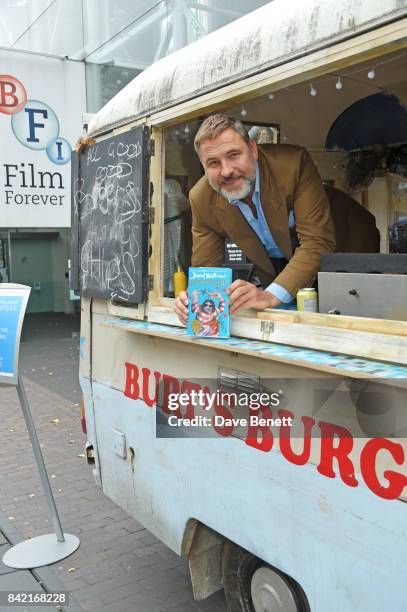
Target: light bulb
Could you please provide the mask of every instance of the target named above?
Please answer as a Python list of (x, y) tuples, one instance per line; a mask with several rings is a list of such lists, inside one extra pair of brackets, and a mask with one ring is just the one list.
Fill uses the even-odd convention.
[(273, 100), (274, 98), (274, 93), (270, 93), (268, 94), (267, 95), (267, 96), (269, 100)]
[(188, 135), (190, 133), (190, 129), (188, 125), (186, 125), (184, 129), (185, 134)]
[(317, 91), (315, 87), (314, 87), (312, 83), (310, 86), (310, 95), (314, 97), (317, 95)]
[(343, 84), (341, 78), (339, 77), (335, 85), (335, 86), (337, 90), (341, 90), (343, 88)]
[(243, 107), (242, 106), (241, 115), (242, 116), (244, 117), (247, 116), (247, 110)]
[(368, 71), (367, 76), (370, 79), (374, 79), (376, 75), (375, 70), (376, 69), (372, 68)]

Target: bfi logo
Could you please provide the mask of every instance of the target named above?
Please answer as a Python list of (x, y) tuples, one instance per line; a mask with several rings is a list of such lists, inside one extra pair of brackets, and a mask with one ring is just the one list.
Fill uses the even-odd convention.
[(60, 128), (58, 117), (52, 108), (40, 100), (28, 100), (26, 90), (23, 84), (12, 75), (0, 75), (0, 112), (7, 115), (11, 115), (11, 126), (15, 137), (21, 144), (33, 150), (45, 150), (50, 161), (59, 165), (69, 163), (72, 151), (69, 141), (59, 136)]

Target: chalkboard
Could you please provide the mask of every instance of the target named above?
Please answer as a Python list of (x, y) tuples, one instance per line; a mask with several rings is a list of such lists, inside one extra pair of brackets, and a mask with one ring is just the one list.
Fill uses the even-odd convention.
[(74, 155), (72, 161), (71, 287), (86, 297), (93, 297), (129, 303), (143, 303), (147, 295), (148, 219), (149, 183), (149, 129), (144, 125), (86, 147), (79, 155)]

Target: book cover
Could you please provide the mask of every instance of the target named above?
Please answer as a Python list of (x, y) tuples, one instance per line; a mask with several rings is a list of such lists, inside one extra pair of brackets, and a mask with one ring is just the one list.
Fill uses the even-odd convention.
[(230, 338), (229, 296), (227, 290), (232, 282), (232, 270), (228, 268), (189, 268), (188, 296), (189, 298), (187, 328), (187, 335), (195, 337), (205, 337)]

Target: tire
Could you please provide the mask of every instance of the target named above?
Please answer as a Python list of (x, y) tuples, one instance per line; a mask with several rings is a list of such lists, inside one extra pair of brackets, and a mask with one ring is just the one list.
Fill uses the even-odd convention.
[(224, 546), (222, 566), (223, 582), (225, 594), (229, 612), (255, 612), (251, 596), (251, 582), (253, 574), (262, 564), (259, 559), (244, 549), (227, 540)]
[[(304, 592), (298, 583), (282, 572), (266, 564), (258, 558), (229, 540), (224, 546), (222, 565), (223, 584), (229, 612), (309, 612), (309, 607)], [(257, 609), (253, 603), (252, 592), (254, 587), (254, 596), (257, 603)], [(262, 588), (263, 582), (269, 590)], [(272, 597), (274, 592), (277, 597)]]

